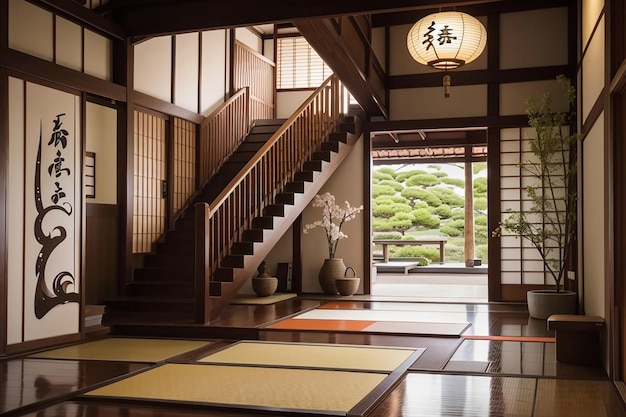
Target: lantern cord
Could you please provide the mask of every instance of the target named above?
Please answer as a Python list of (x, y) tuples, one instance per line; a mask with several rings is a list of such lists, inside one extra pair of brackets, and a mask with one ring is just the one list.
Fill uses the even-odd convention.
[(450, 94), (451, 79), (450, 75), (446, 74), (443, 77), (444, 96), (445, 98), (449, 98)]

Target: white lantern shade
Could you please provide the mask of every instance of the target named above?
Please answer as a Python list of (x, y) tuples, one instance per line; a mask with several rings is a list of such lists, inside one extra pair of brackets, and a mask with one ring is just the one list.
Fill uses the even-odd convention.
[(476, 59), (484, 50), (487, 38), (486, 29), (478, 19), (465, 13), (452, 11), (431, 14), (419, 20), (410, 30), (407, 37), (407, 47), (412, 57), (418, 62), (438, 69), (449, 70), (459, 67)]

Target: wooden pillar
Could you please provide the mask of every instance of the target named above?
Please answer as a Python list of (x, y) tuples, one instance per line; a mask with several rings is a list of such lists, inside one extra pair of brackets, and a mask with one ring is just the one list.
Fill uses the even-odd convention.
[(465, 176), (465, 206), (464, 245), (464, 250), (466, 265), (469, 260), (473, 260), (475, 257), (475, 245), (474, 222), (474, 210), (473, 187), (473, 169), (471, 159), (470, 161), (472, 147), (468, 146), (466, 149)]

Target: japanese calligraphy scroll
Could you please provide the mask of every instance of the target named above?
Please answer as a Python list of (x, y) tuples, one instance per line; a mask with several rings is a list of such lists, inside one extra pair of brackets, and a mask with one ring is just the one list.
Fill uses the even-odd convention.
[[(21, 276), (13, 275), (9, 277), (11, 293), (21, 292), (21, 303), (14, 302), (10, 304), (12, 309), (20, 304), (21, 312), (9, 311), (9, 315), (23, 315), (21, 342), (75, 333), (79, 331), (80, 283), (81, 200), (80, 185), (80, 151), (81, 147), (79, 121), (80, 101), (79, 96), (31, 83), (22, 83), (23, 119), (24, 128), (20, 135), (11, 135), (10, 146), (14, 144), (12, 155), (23, 158), (18, 165), (21, 169), (12, 171), (13, 189), (17, 191), (13, 197), (22, 199), (15, 204), (22, 211), (13, 219), (23, 224), (16, 226), (23, 230), (23, 248), (13, 248), (11, 257), (13, 262), (21, 265)], [(15, 281), (22, 280), (21, 286)]]

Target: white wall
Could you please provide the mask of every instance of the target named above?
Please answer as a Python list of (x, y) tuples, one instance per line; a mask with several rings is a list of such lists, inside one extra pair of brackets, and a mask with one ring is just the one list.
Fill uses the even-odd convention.
[(604, 156), (606, 150), (604, 144), (605, 127), (602, 115), (585, 138), (582, 147), (582, 182), (583, 192), (581, 201), (582, 207), (582, 232), (580, 233), (583, 253), (583, 286), (586, 314), (605, 317), (605, 284), (607, 244), (607, 215), (604, 208), (608, 206), (606, 189), (606, 166)]
[(153, 38), (134, 46), (134, 89), (138, 91), (149, 95), (167, 102), (171, 102), (172, 64), (172, 40), (171, 36), (162, 36)]
[[(362, 137), (334, 174), (322, 188), (318, 194), (329, 192), (334, 195), (338, 204), (344, 207), (345, 201), (349, 201), (352, 207), (362, 205), (365, 197), (363, 191), (365, 182), (370, 180), (354, 174), (364, 172)], [(303, 272), (303, 292), (316, 293), (321, 292), (318, 280), (318, 274), (324, 260), (328, 257), (328, 253), (324, 231), (317, 228), (302, 236)], [(337, 248), (336, 256), (344, 259), (344, 265), (353, 267), (360, 278), (364, 276), (363, 266), (365, 257), (370, 255), (363, 253), (363, 242), (371, 238), (363, 234), (366, 213), (361, 212), (354, 220), (344, 224), (342, 230), (348, 237), (339, 241)], [(321, 219), (321, 209), (309, 206), (303, 211), (302, 220), (303, 226)], [(363, 280), (358, 291), (362, 293)]]
[(112, 44), (111, 40), (95, 32), (82, 27), (58, 16), (25, 0), (9, 0), (9, 23), (8, 44), (10, 48), (59, 65), (105, 80), (111, 81), (112, 49)]
[(227, 53), (228, 33), (225, 29), (212, 31), (202, 32), (201, 71), (201, 89), (200, 93), (201, 105), (200, 112), (203, 116), (207, 116), (224, 102), (224, 98), (227, 90), (227, 80), (226, 76), (227, 72)]
[(175, 68), (175, 75), (174, 84), (175, 88), (174, 97), (174, 104), (178, 106), (194, 112), (199, 112), (198, 106), (199, 84), (199, 73), (198, 69), (199, 61), (199, 47), (200, 33), (189, 33), (175, 36), (176, 47)]
[(88, 102), (86, 108), (86, 151), (94, 152), (96, 155), (96, 169), (95, 176), (96, 198), (87, 200), (88, 203), (107, 204), (117, 204), (117, 111), (112, 108)]

